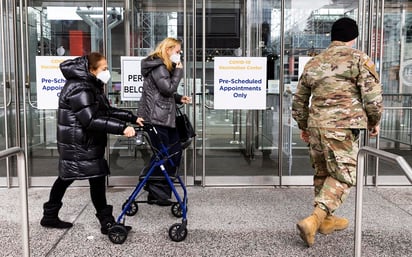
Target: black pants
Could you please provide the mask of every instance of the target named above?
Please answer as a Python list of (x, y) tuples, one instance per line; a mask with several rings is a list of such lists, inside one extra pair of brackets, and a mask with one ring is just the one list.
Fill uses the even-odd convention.
[[(106, 193), (105, 176), (101, 176), (103, 177), (91, 178), (89, 179), (90, 191), (91, 198), (94, 206), (97, 212), (101, 211), (107, 206)], [(61, 203), (64, 195), (68, 187), (72, 184), (74, 180), (62, 180), (59, 176), (54, 183), (51, 189), (48, 203), (53, 204), (57, 204)]]
[[(155, 128), (158, 134), (157, 138), (154, 135), (150, 134), (151, 145), (155, 148), (160, 150), (161, 144), (160, 139), (167, 148), (168, 146), (168, 153), (173, 156), (171, 159), (174, 165), (172, 165), (167, 161), (164, 165), (169, 175), (174, 176), (176, 173), (181, 160), (182, 152), (179, 136), (177, 130), (174, 128), (167, 127), (155, 125)], [(147, 181), (145, 189), (149, 192), (150, 198), (155, 199), (167, 199), (171, 198), (171, 189), (169, 185), (165, 179), (163, 180), (150, 181), (151, 180)], [(152, 174), (152, 176), (163, 176), (163, 174), (159, 167)], [(152, 159), (156, 156), (152, 156)]]

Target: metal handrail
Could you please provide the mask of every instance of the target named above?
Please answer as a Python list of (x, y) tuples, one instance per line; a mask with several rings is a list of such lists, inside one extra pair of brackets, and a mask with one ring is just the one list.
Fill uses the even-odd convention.
[(27, 178), (25, 170), (25, 153), (23, 149), (19, 147), (13, 147), (0, 151), (0, 160), (11, 156), (16, 155), (17, 159), (17, 169), (19, 181), (20, 191), (20, 197), (22, 212), (22, 230), (23, 256), (28, 257), (30, 256), (29, 241), (29, 233), (28, 210), (28, 197), (27, 186), (28, 188)]
[(361, 240), (362, 232), (361, 228), (362, 216), (362, 207), (363, 203), (362, 198), (363, 194), (364, 174), (365, 160), (368, 155), (372, 155), (381, 159), (392, 162), (398, 165), (404, 172), (410, 182), (412, 183), (412, 169), (402, 156), (391, 153), (378, 149), (371, 147), (365, 146), (360, 149), (358, 153), (357, 166), (357, 175), (356, 196), (355, 219), (355, 257), (361, 257)]

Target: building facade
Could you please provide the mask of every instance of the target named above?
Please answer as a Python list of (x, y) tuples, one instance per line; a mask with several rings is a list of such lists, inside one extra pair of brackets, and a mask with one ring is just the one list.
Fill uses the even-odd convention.
[[(134, 111), (138, 108), (139, 100), (126, 98), (126, 93), (138, 93), (139, 89), (132, 87), (126, 92), (123, 77), (126, 71), (124, 66), (126, 58), (147, 56), (164, 37), (181, 38), (185, 76), (178, 91), (193, 96), (193, 103), (185, 108), (197, 132), (197, 136), (185, 153), (180, 169), (188, 185), (219, 186), (270, 186), (311, 185), (313, 172), (309, 159), (307, 146), (299, 139), (299, 131), (291, 117), (290, 108), (300, 71), (307, 59), (325, 49), (330, 44), (330, 29), (333, 22), (344, 15), (357, 20), (360, 30), (357, 47), (368, 53), (375, 62), (383, 84), (385, 107), (379, 139), (371, 139), (363, 132), (362, 145), (372, 146), (401, 155), (406, 159), (411, 158), (412, 48), (412, 0), (322, 0), (318, 1), (294, 0), (184, 0), (173, 1), (153, 0), (93, 0), (89, 1), (37, 0), (5, 0), (0, 3), (1, 18), (0, 23), (0, 75), (1, 81), (0, 108), (0, 150), (20, 145), (25, 151), (30, 186), (50, 186), (57, 174), (58, 154), (56, 144), (56, 110), (46, 94), (57, 96), (63, 82), (53, 76), (59, 61), (98, 50), (107, 56), (112, 78), (107, 87), (107, 95), (113, 105)], [(237, 108), (233, 102), (230, 108), (221, 108), (216, 87), (216, 64), (226, 57), (242, 60), (251, 60), (256, 57), (265, 58), (263, 88), (265, 93), (261, 100), (265, 108)], [(138, 176), (151, 154), (147, 144), (136, 145), (135, 140), (117, 136), (110, 136), (106, 153), (111, 169), (111, 175), (108, 180), (109, 185), (135, 185)], [(370, 158), (367, 164), (367, 184), (403, 185), (408, 183), (401, 170), (375, 158)], [(0, 187), (17, 186), (16, 159), (0, 159)]]

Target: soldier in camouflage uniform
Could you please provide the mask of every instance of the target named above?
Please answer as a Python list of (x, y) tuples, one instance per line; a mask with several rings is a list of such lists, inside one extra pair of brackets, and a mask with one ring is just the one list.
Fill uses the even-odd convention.
[(348, 220), (333, 215), (334, 211), (344, 202), (352, 186), (356, 185), (356, 168), (358, 148), (358, 137), (361, 129), (369, 129), (369, 136), (376, 136), (379, 131), (379, 126), (382, 110), (382, 89), (373, 63), (367, 55), (361, 51), (352, 48), (358, 35), (358, 28), (356, 22), (349, 18), (345, 17), (338, 20), (333, 24), (331, 34), (332, 41), (329, 47), (324, 51), (310, 60), (306, 65), (299, 81), (292, 105), (292, 115), (301, 130), (301, 138), (310, 145), (310, 156), (314, 168), (315, 208), (312, 215), (298, 222), (297, 226), (301, 237), (309, 247), (313, 245), (317, 231), (325, 234), (344, 229), (348, 226)]

